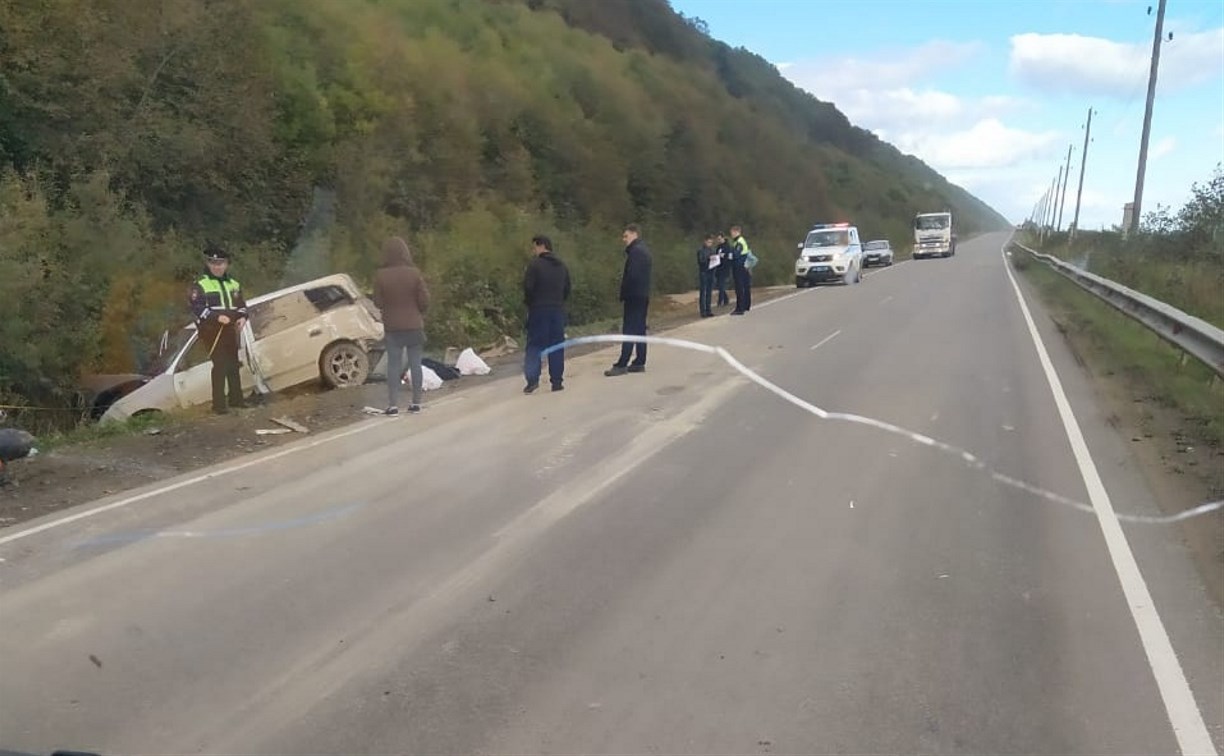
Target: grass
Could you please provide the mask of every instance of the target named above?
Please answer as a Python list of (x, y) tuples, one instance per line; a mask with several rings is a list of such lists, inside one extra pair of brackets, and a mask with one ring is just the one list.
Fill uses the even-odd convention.
[(58, 448), (135, 435), (156, 428), (163, 429), (183, 421), (183, 418), (171, 413), (143, 415), (131, 418), (124, 422), (90, 423), (80, 425), (70, 430), (54, 432), (39, 437), (36, 445), (40, 452), (44, 453)]
[(1157, 299), (1218, 327), (1224, 327), (1224, 268), (1218, 258), (1173, 255), (1172, 240), (1166, 245), (1147, 238), (1129, 245), (1117, 235), (1097, 232), (1086, 232), (1072, 245), (1065, 233), (1053, 236), (1040, 246), (1033, 234), (1025, 234), (1023, 244), (1075, 264), (1086, 264), (1089, 271)]
[(1033, 261), (1018, 250), (1014, 255), (1015, 265), (1036, 288), (1051, 315), (1079, 355), (1094, 371), (1122, 376), (1128, 383), (1136, 397), (1147, 398), (1180, 413), (1198, 442), (1219, 449), (1224, 443), (1224, 386), (1207, 366), (1161, 339), (1141, 324), (1125, 316), (1041, 263)]

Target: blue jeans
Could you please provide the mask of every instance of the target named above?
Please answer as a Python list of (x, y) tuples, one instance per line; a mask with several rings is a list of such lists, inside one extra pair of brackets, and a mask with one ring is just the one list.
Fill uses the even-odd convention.
[[(528, 385), (537, 385), (541, 377), (542, 369), (541, 354), (543, 350), (565, 340), (566, 315), (564, 309), (559, 307), (540, 307), (529, 310), (526, 326), (527, 340), (525, 352), (524, 373)], [(554, 386), (559, 386), (563, 383), (564, 365), (564, 350), (556, 350), (548, 355), (550, 383)]]
[(397, 406), (402, 379), (405, 354), (406, 355), (411, 382), (412, 405), (417, 405), (421, 403), (422, 384), (423, 380), (422, 361), (425, 339), (423, 330), (408, 330), (402, 331), (390, 330), (385, 332), (385, 339), (387, 350), (387, 372), (388, 406)]
[(714, 270), (705, 270), (699, 272), (699, 309), (701, 315), (711, 314), (711, 300), (715, 276)]

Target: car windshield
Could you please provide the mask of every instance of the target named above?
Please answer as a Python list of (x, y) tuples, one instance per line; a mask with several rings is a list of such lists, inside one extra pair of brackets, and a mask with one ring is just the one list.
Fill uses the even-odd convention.
[(826, 231), (814, 231), (810, 232), (805, 242), (805, 248), (849, 246), (849, 233), (845, 230), (828, 230)]
[(915, 219), (915, 227), (919, 230), (942, 230), (948, 228), (950, 221), (949, 215), (937, 215), (935, 216), (921, 216)]
[(149, 375), (156, 375), (164, 372), (169, 368), (170, 364), (195, 333), (195, 326), (188, 326), (169, 333), (166, 347), (157, 354), (150, 363), (147, 373)]
[(869, 250), (883, 250), (889, 248), (889, 243), (886, 241), (871, 241), (865, 245), (864, 249)]

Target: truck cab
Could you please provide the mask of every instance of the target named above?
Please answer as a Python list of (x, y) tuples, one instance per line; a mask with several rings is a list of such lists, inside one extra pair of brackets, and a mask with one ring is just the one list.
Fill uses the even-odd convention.
[(956, 250), (956, 234), (954, 229), (952, 212), (948, 211), (916, 214), (913, 224), (914, 232), (914, 244), (912, 255), (914, 259), (929, 257), (948, 257), (954, 255)]

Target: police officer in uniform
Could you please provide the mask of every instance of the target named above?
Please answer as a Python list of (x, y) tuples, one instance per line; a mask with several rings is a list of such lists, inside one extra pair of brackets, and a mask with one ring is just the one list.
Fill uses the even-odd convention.
[(242, 330), (248, 315), (247, 307), (238, 281), (228, 274), (230, 254), (216, 245), (209, 245), (204, 252), (207, 272), (193, 284), (190, 294), (190, 304), (194, 314), (199, 335), (197, 343), (207, 350), (212, 363), (212, 401), (214, 414), (223, 414), (227, 412), (226, 389), (228, 384), (228, 408), (242, 408), (243, 402), (238, 359)]
[(738, 225), (733, 225), (730, 230), (733, 256), (732, 261), (732, 272), (735, 284), (736, 298), (736, 306), (730, 315), (742, 315), (748, 312), (751, 306), (751, 267), (748, 260), (752, 254), (747, 241), (742, 234), (742, 227)]

